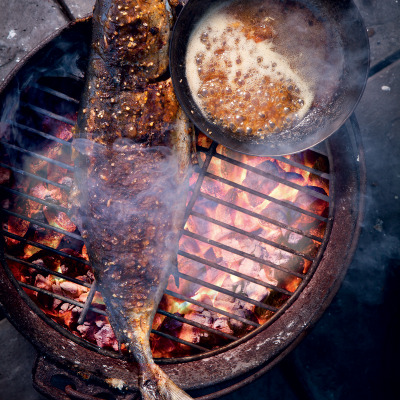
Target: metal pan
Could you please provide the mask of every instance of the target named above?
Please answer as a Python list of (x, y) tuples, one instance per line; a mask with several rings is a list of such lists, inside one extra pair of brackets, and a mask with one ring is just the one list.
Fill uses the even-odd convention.
[[(353, 111), (361, 97), (366, 84), (369, 68), (369, 45), (367, 33), (360, 14), (354, 3), (350, 0), (333, 1), (329, 0), (297, 0), (307, 7), (322, 22), (328, 33), (327, 37), (335, 38), (335, 46), (339, 46), (342, 57), (340, 68), (336, 73), (337, 77), (334, 86), (331, 81), (327, 87), (323, 84), (318, 87), (322, 101), (316, 100), (304, 118), (295, 126), (277, 133), (272, 133), (259, 140), (252, 137), (240, 137), (234, 134), (227, 128), (223, 128), (215, 124), (204, 116), (195, 101), (189, 86), (185, 71), (186, 65), (185, 61), (189, 38), (196, 24), (209, 10), (211, 6), (216, 4), (216, 0), (189, 0), (181, 12), (176, 22), (171, 40), (170, 53), (170, 69), (172, 80), (177, 97), (183, 109), (188, 116), (198, 129), (220, 144), (240, 152), (253, 155), (274, 156), (296, 153), (311, 147), (324, 140), (340, 128)], [(328, 40), (326, 44), (328, 55), (332, 44)], [(294, 1), (285, 1), (289, 7)]]

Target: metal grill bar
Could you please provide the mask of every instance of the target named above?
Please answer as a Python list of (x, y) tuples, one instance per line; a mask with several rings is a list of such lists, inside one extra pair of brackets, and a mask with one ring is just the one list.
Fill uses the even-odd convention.
[[(73, 305), (83, 309), (86, 303), (79, 302), (70, 298), (57, 294), (35, 286), (30, 285), (20, 281), (17, 281), (21, 286), (36, 292), (44, 294), (62, 301)], [(179, 343), (184, 344), (188, 346), (204, 352), (210, 350), (203, 347), (197, 345), (164, 333), (156, 330), (151, 330), (151, 332), (157, 335), (162, 336), (169, 339)], [(107, 316), (106, 310), (105, 311), (93, 306), (89, 306), (89, 310), (101, 315)]]
[(15, 217), (25, 220), (42, 227), (53, 230), (59, 233), (61, 233), (67, 236), (71, 237), (80, 241), (84, 241), (80, 235), (73, 233), (67, 231), (36, 220), (28, 217), (5, 209), (0, 209), (4, 212)]
[(207, 304), (193, 299), (175, 292), (166, 289), (165, 294), (166, 294), (179, 299), (198, 306), (203, 308), (217, 313), (239, 321), (252, 326), (257, 327), (261, 326), (259, 324), (231, 313), (225, 311), (212, 306)]
[(75, 103), (77, 105), (79, 105), (79, 100), (78, 100), (67, 95), (54, 89), (38, 84), (34, 84), (31, 86), (37, 89), (50, 94), (63, 100), (64, 100)]
[(68, 118), (64, 117), (52, 112), (37, 106), (25, 102), (21, 102), (20, 105), (31, 109), (39, 114), (44, 115), (53, 119), (63, 122), (72, 126), (75, 126), (75, 121), (72, 120)]
[[(295, 167), (302, 170), (306, 171), (310, 173), (321, 177), (328, 180), (330, 179), (330, 174), (328, 173), (322, 172), (318, 170), (312, 168), (282, 156), (277, 156), (275, 157), (267, 157), (270, 159), (279, 161)], [(197, 150), (204, 153), (208, 151), (209, 149), (199, 145), (197, 145)], [(326, 157), (326, 155), (322, 154), (322, 155)], [(321, 153), (316, 152), (319, 154)]]
[(274, 312), (278, 311), (277, 307), (273, 307), (252, 299), (248, 297), (217, 286), (196, 278), (182, 273), (178, 273), (179, 277), (183, 278), (183, 279), (199, 285), (208, 288), (217, 292), (222, 293), (234, 298), (239, 299), (248, 303), (250, 303), (258, 307)]
[(288, 158), (287, 158), (279, 156), (274, 158), (275, 159), (282, 162), (297, 168), (301, 169), (310, 173), (314, 175), (320, 176), (322, 178), (328, 180), (332, 179), (331, 178), (329, 173), (322, 172), (320, 171), (304, 165)]
[(44, 250), (52, 252), (58, 255), (75, 261), (90, 266), (89, 262), (85, 260), (68, 254), (56, 249), (50, 247), (27, 239), (17, 235), (4, 230), (1, 231), (3, 235), (27, 244), (41, 249)]
[(263, 170), (259, 169), (235, 160), (218, 153), (215, 153), (214, 156), (215, 157), (231, 164), (235, 165), (239, 167), (255, 173), (268, 179), (274, 180), (279, 183), (310, 195), (325, 201), (329, 203), (330, 199), (328, 196), (308, 188), (289, 181), (279, 177), (263, 171)]
[[(205, 161), (198, 170), (199, 176), (192, 188), (192, 196), (187, 207), (185, 215), (186, 219), (191, 215), (250, 238), (311, 261), (313, 258), (287, 246), (272, 242), (257, 235), (214, 219), (192, 210), (199, 196), (204, 198), (272, 224), (276, 226), (301, 235), (322, 244), (323, 239), (284, 224), (200, 192), (205, 177), (216, 180), (298, 212), (326, 222), (326, 218), (302, 209), (291, 203), (276, 199), (207, 172), (208, 168), (213, 157), (257, 174), (329, 203), (329, 197), (302, 186), (220, 154), (216, 152), (217, 145), (214, 141), (208, 150), (197, 146), (199, 150), (206, 153)], [(97, 288), (95, 281), (92, 285), (41, 266), (24, 261), (7, 254), (6, 258), (26, 266), (84, 286), (90, 288), (86, 301), (82, 303), (66, 297), (20, 282), (21, 286), (53, 297), (82, 308), (78, 322), (83, 323), (89, 310), (107, 316), (106, 312), (92, 305)], [(259, 280), (180, 250), (179, 255), (267, 288), (289, 297), (294, 294), (287, 290)], [(306, 275), (296, 273), (269, 262), (191, 232), (182, 230), (182, 234), (204, 242), (222, 249), (303, 279)], [(275, 313), (279, 309), (251, 299), (245, 296), (203, 281), (186, 274), (178, 273), (179, 277), (190, 282), (247, 302)], [(177, 293), (167, 290), (165, 294), (209, 310), (254, 327), (261, 326), (255, 322)], [(202, 324), (162, 310), (156, 310), (159, 314), (233, 341), (238, 338)], [(79, 262), (86, 265), (91, 265), (87, 261), (64, 253), (59, 250), (26, 239), (14, 234), (5, 231), (3, 235), (54, 253)], [(45, 85), (36, 83), (31, 85), (36, 89), (55, 96), (55, 100), (60, 99), (71, 103), (71, 107), (80, 104), (78, 100), (58, 90)], [(64, 123), (74, 126), (75, 121), (34, 105), (21, 102), (21, 106), (28, 108), (34, 112)], [(43, 227), (82, 241), (81, 237), (75, 233), (71, 233), (64, 230), (4, 209), (4, 212)], [(11, 121), (14, 127), (70, 147), (71, 143), (31, 127)], [(66, 208), (52, 204), (14, 189), (5, 188), (9, 192), (63, 212), (68, 212)], [(329, 180), (330, 175), (310, 168), (284, 157), (279, 157), (278, 160)], [(203, 347), (152, 329), (152, 333), (191, 347), (203, 352), (210, 350)], [(16, 168), (6, 166), (16, 172), (63, 189), (68, 192), (70, 188)], [(74, 167), (20, 148), (14, 145), (8, 145), (49, 162), (59, 163), (62, 168), (73, 171)], [(73, 79), (82, 82), (82, 78), (72, 75)], [(44, 96), (50, 100), (51, 96)]]
[(84, 281), (75, 278), (69, 277), (63, 274), (56, 271), (51, 270), (45, 267), (38, 264), (31, 263), (17, 258), (5, 253), (5, 258), (18, 263), (27, 267), (30, 268), (45, 272), (48, 274), (56, 276), (67, 281), (72, 282), (85, 287), (90, 288), (92, 285)]
[(7, 121), (8, 124), (13, 126), (19, 129), (27, 131), (38, 135), (46, 139), (71, 147), (71, 142), (66, 141), (55, 136), (38, 130), (22, 124), (18, 123), (14, 121)]
[(151, 332), (158, 335), (174, 341), (188, 346), (196, 349), (202, 352), (206, 352), (210, 350), (208, 349), (203, 347), (195, 344), (176, 337), (170, 335), (162, 332), (158, 331), (152, 329)]
[[(187, 319), (160, 309), (158, 309), (156, 313), (166, 316), (170, 318), (181, 322), (198, 328), (213, 334), (219, 335), (227, 339), (232, 340), (237, 340), (237, 338), (233, 336), (220, 331), (214, 329), (207, 326), (194, 321), (191, 321)], [(92, 285), (83, 309), (78, 320), (78, 324), (80, 325), (84, 323), (87, 313), (93, 300), (95, 294), (97, 290), (97, 283), (95, 280)]]
[(276, 199), (270, 196), (236, 183), (215, 175), (211, 173), (207, 172), (205, 176), (220, 182), (236, 188), (254, 195), (265, 199), (284, 207), (288, 208), (292, 210), (322, 221), (327, 223), (327, 218), (323, 217), (319, 215), (303, 209), (296, 206), (292, 203), (285, 201)]
[(321, 243), (323, 242), (323, 239), (311, 234), (309, 234), (299, 229), (291, 227), (278, 221), (271, 219), (260, 214), (255, 213), (246, 209), (236, 205), (217, 198), (213, 196), (200, 192), (199, 196), (203, 197), (203, 198), (225, 206), (241, 212), (253, 217), (267, 222), (284, 229), (303, 236)]
[(52, 203), (50, 203), (41, 199), (30, 195), (24, 192), (23, 192), (13, 189), (3, 186), (5, 185), (0, 185), (0, 190), (3, 190), (21, 197), (26, 198), (33, 201), (41, 204), (47, 207), (52, 208), (65, 213), (68, 213), (69, 210), (63, 206)]
[(286, 290), (252, 277), (241, 273), (232, 269), (225, 267), (213, 262), (191, 254), (185, 252), (179, 249), (178, 254), (182, 256), (197, 262), (222, 271), (259, 285), (273, 290), (289, 296), (291, 296), (293, 293)]
[(88, 295), (86, 299), (85, 304), (79, 317), (78, 322), (79, 325), (83, 324), (86, 318), (87, 314), (89, 310), (97, 290), (97, 282), (95, 279), (92, 284)]
[(217, 144), (213, 142), (208, 150), (206, 157), (206, 159), (200, 172), (197, 180), (195, 186), (192, 191), (192, 195), (190, 200), (186, 208), (184, 219), (184, 223), (183, 226), (184, 226), (200, 193), (201, 193), (201, 187), (205, 176), (205, 172), (209, 165), (215, 152), (217, 145)]
[(73, 172), (74, 171), (74, 167), (70, 165), (47, 157), (25, 149), (15, 145), (7, 143), (7, 142), (0, 141), (0, 145), (1, 144), (6, 147), (10, 148), (17, 151), (42, 160), (47, 162), (58, 166), (62, 168)]
[(281, 271), (300, 278), (303, 279), (306, 275), (292, 271), (288, 270), (269, 261), (256, 257), (251, 254), (244, 252), (228, 246), (194, 233), (187, 230), (183, 230), (183, 234), (192, 238), (200, 241), (227, 251), (234, 254), (238, 255), (251, 260)]
[(191, 215), (202, 219), (214, 224), (235, 232), (251, 238), (276, 248), (292, 254), (299, 256), (313, 262), (313, 258), (303, 253), (297, 251), (284, 245), (276, 243), (267, 239), (263, 238), (258, 235), (248, 232), (236, 227), (222, 222), (215, 219), (202, 214), (195, 211), (192, 211)]
[(12, 166), (2, 163), (0, 163), (0, 166), (4, 168), (12, 170), (12, 171), (27, 177), (49, 184), (64, 190), (68, 192), (70, 191), (70, 188), (67, 186), (42, 177), (31, 173)]
[(218, 335), (225, 338), (233, 341), (237, 340), (237, 337), (231, 335), (221, 331), (211, 328), (207, 326), (194, 321), (189, 320), (185, 318), (175, 315), (163, 310), (159, 309), (158, 308), (157, 313), (163, 315), (181, 322), (198, 328), (213, 334)]
[[(72, 299), (52, 292), (47, 291), (47, 290), (30, 285), (20, 281), (17, 282), (21, 285), (21, 286), (36, 292), (44, 294), (62, 301), (76, 306), (82, 308), (84, 307), (84, 303), (80, 302), (77, 301)], [(102, 310), (91, 305), (90, 310), (97, 313), (101, 315), (107, 316), (107, 313), (103, 310)]]

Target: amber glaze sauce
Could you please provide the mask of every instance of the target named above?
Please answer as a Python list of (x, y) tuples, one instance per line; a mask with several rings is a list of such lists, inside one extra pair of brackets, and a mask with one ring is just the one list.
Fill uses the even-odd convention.
[[(205, 15), (195, 28), (190, 38), (186, 58), (186, 73), (190, 89), (199, 107), (205, 116), (215, 123), (228, 128), (239, 136), (251, 136), (261, 138), (268, 134), (290, 128), (299, 122), (311, 108), (314, 98), (315, 81), (314, 77), (316, 72), (309, 68), (308, 58), (322, 52), (314, 45), (316, 54), (310, 54), (314, 49), (298, 49), (299, 37), (289, 38), (299, 34), (293, 30), (293, 24), (300, 30), (310, 27), (323, 38), (325, 32), (321, 23), (314, 17), (310, 11), (294, 2), (283, 2), (276, 0), (266, 0), (242, 1), (235, 0), (226, 2), (215, 7)], [(288, 38), (291, 43), (285, 44)]]

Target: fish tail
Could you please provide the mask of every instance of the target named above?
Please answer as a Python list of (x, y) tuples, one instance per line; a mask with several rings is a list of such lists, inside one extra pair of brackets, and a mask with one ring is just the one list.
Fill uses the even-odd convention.
[(143, 400), (194, 400), (190, 396), (177, 386), (164, 372), (158, 365), (152, 363), (144, 368), (142, 368), (139, 380), (139, 386), (142, 397)]

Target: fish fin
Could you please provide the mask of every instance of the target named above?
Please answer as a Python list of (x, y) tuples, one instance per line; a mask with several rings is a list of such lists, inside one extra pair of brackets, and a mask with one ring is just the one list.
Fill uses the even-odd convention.
[(151, 364), (142, 369), (139, 381), (139, 386), (143, 400), (194, 400), (190, 396), (177, 386), (164, 372), (157, 364)]

